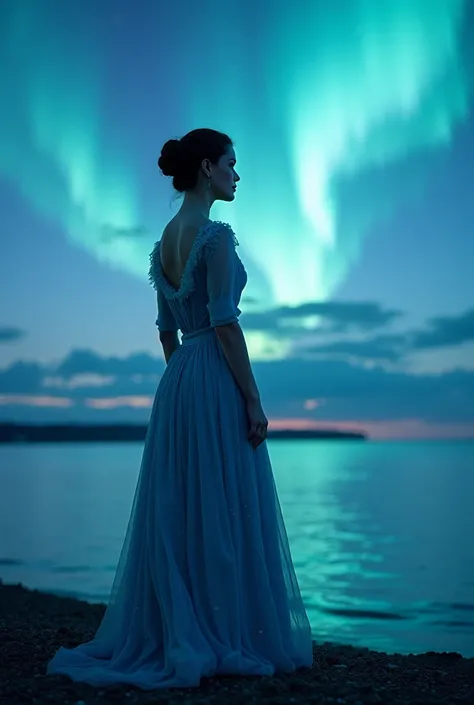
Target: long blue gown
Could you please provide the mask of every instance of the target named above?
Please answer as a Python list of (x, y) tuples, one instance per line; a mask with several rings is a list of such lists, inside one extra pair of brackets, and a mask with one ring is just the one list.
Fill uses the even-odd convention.
[(158, 295), (158, 327), (161, 331), (182, 330), (182, 344), (172, 355), (157, 389), (150, 419), (139, 477), (129, 522), (106, 612), (93, 640), (72, 649), (60, 648), (47, 666), (48, 674), (65, 674), (73, 680), (101, 686), (126, 682), (144, 689), (199, 686), (201, 678), (219, 674), (270, 675), (312, 666), (312, 643), (310, 627), (297, 582), (266, 444), (254, 450), (247, 439), (248, 427), (244, 399), (222, 351), (213, 327), (239, 320), (238, 302), (248, 277), (236, 251), (236, 239), (229, 225), (212, 220), (198, 231), (178, 289), (171, 286), (161, 267), (158, 241), (151, 256), (150, 278)]

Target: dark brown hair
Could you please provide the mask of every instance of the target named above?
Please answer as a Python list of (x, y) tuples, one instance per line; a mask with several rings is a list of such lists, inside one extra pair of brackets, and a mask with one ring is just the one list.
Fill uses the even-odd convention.
[(212, 129), (203, 128), (191, 131), (180, 139), (171, 139), (164, 144), (158, 161), (158, 165), (163, 175), (173, 177), (173, 187), (179, 192), (190, 191), (196, 187), (201, 163), (205, 158), (215, 165), (233, 143), (229, 136), (225, 134)]

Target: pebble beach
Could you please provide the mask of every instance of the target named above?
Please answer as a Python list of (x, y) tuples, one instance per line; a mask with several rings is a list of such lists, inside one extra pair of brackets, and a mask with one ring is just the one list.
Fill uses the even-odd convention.
[(21, 703), (76, 705), (168, 703), (172, 705), (246, 705), (253, 703), (276, 705), (291, 703), (298, 705), (335, 704), (372, 705), (377, 703), (399, 705), (474, 704), (474, 658), (466, 658), (457, 653), (387, 654), (364, 648), (327, 643), (313, 643), (314, 662), (312, 667), (290, 675), (286, 674), (263, 678), (224, 677), (203, 679), (199, 688), (169, 689), (142, 691), (132, 686), (97, 688), (72, 681), (65, 676), (45, 676), (47, 662), (60, 646), (73, 647), (93, 637), (105, 610), (105, 604), (92, 604), (79, 600), (28, 589), (20, 584), (14, 585), (3, 584), (0, 579), (0, 705), (14, 705)]

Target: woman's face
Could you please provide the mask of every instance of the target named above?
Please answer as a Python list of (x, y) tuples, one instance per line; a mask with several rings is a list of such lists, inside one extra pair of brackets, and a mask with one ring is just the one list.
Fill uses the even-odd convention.
[(216, 165), (212, 165), (211, 186), (216, 200), (229, 201), (233, 201), (235, 197), (236, 186), (238, 181), (240, 181), (240, 177), (235, 169), (236, 159), (234, 148), (230, 145), (225, 154), (221, 157)]

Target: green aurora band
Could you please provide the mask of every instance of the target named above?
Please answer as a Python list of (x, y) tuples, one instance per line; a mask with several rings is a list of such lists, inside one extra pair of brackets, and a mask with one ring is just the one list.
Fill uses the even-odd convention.
[[(354, 183), (372, 169), (395, 165), (415, 154), (449, 145), (455, 128), (468, 116), (470, 82), (461, 52), (460, 39), (466, 7), (464, 0), (349, 0), (291, 3), (275, 0), (260, 4), (261, 17), (249, 1), (224, 9), (220, 0), (187, 4), (188, 27), (182, 34), (168, 22), (166, 31), (176, 38), (173, 78), (188, 99), (175, 123), (185, 129), (206, 125), (227, 131), (235, 140), (242, 182), (235, 204), (216, 208), (215, 216), (234, 224), (250, 274), (249, 295), (258, 309), (284, 304), (292, 305), (331, 298), (359, 255), (364, 238), (387, 212), (407, 196), (401, 184), (381, 201), (374, 197), (352, 220), (343, 214), (340, 184)], [(148, 253), (169, 213), (169, 200), (164, 193), (162, 211), (147, 214), (137, 161), (122, 139), (135, 125), (109, 131), (105, 116), (107, 86), (101, 44), (94, 28), (94, 3), (68, 3), (68, 26), (60, 21), (63, 3), (50, 0), (3, 0), (0, 51), (2, 108), (0, 112), (0, 173), (46, 218), (59, 225), (67, 236), (101, 260), (145, 278)], [(159, 94), (170, 69), (162, 64), (156, 68), (154, 91)], [(166, 9), (151, 9), (158, 36), (162, 35)], [(80, 20), (81, 31), (75, 31), (74, 13), (91, 15)], [(169, 134), (157, 134), (156, 151)], [(143, 228), (154, 237), (135, 236)]]

